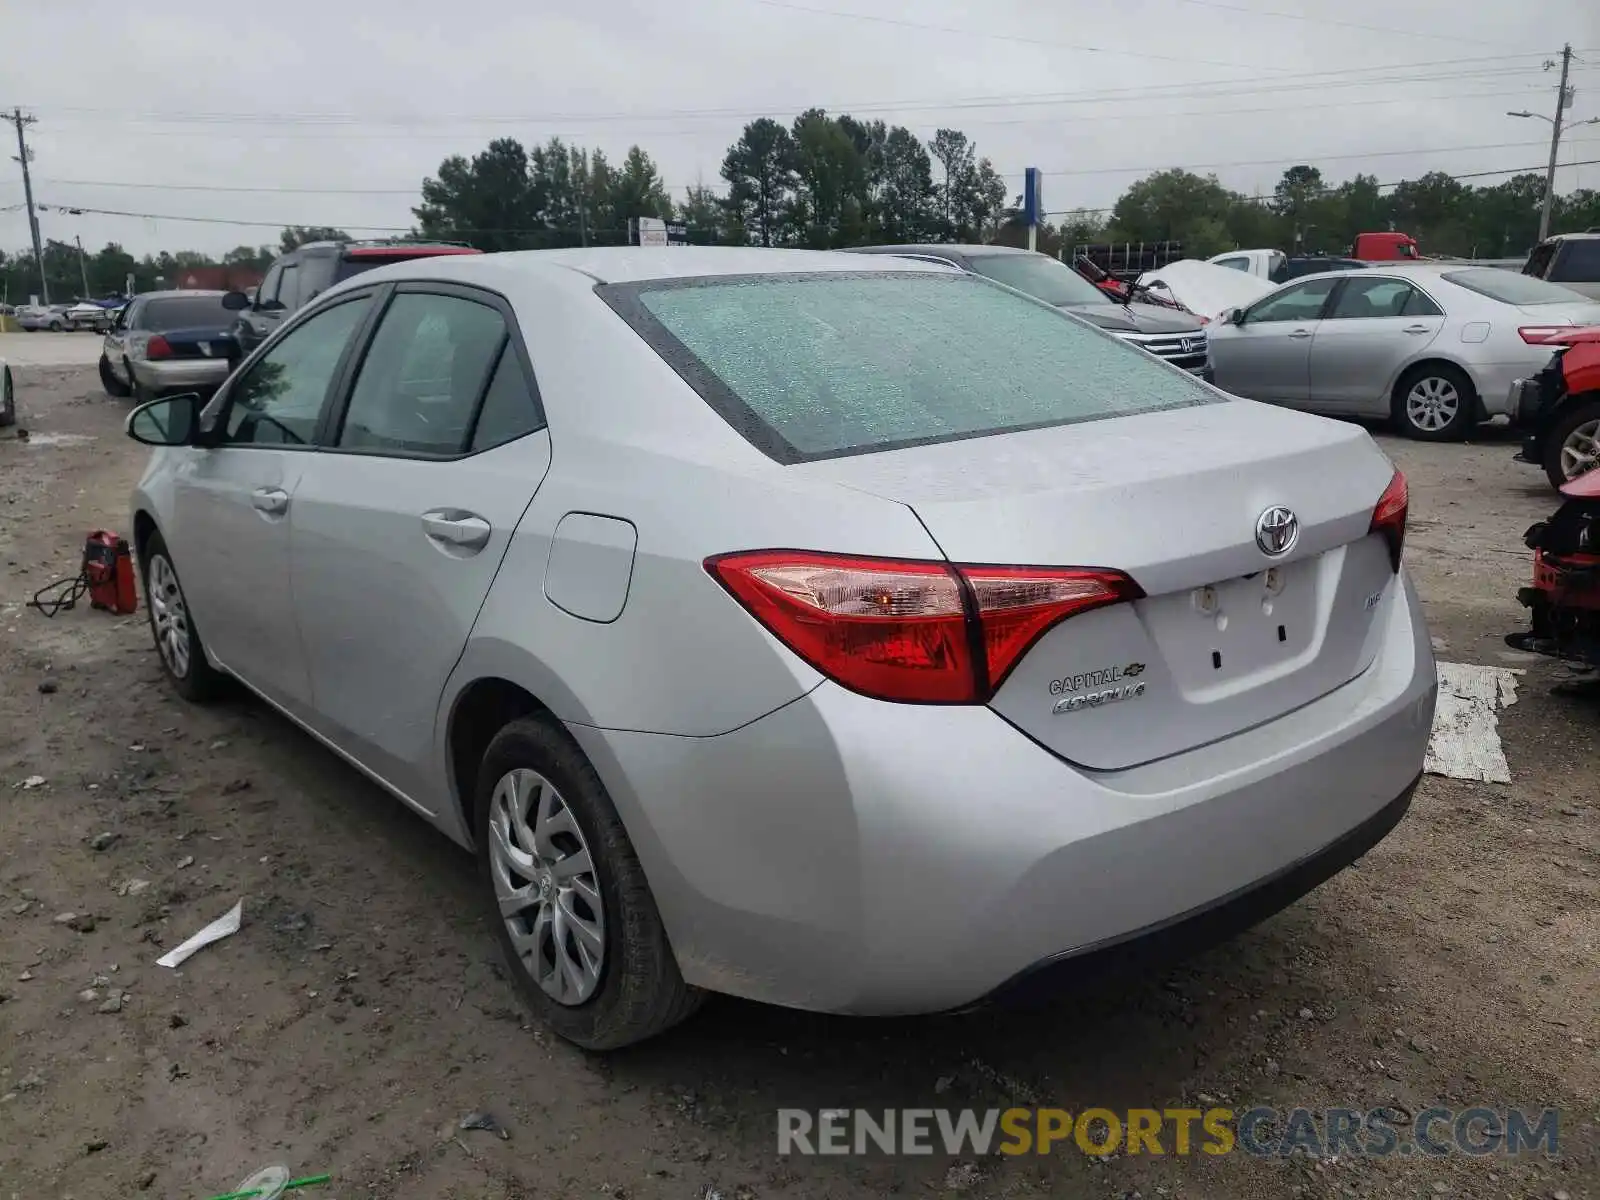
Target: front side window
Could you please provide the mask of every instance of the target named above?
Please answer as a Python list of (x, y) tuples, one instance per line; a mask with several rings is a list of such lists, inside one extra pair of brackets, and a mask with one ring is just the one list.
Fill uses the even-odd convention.
[(507, 340), (506, 325), (499, 311), (490, 305), (450, 295), (401, 292), (388, 306), (366, 353), (346, 411), (337, 444), (344, 449), (405, 455), (453, 455), (465, 452), (474, 415)]
[(1339, 281), (1338, 276), (1326, 276), (1307, 280), (1288, 287), (1259, 301), (1246, 313), (1246, 323), (1253, 324), (1280, 322), (1305, 321), (1318, 319), (1329, 295)]
[(970, 275), (939, 272), (828, 273), (658, 281), (602, 286), (595, 290), (736, 431), (777, 462), (792, 463), (1205, 404), (1217, 400), (1206, 388), (1146, 353), (1054, 309)]
[(280, 309), (292, 311), (300, 305), (300, 266), (292, 263), (284, 266), (276, 295)]
[(366, 314), (372, 297), (364, 296), (331, 306), (293, 328), (254, 363), (230, 391), (222, 438), (228, 443), (280, 446), (310, 445), (349, 339)]
[(1250, 265), (1249, 257), (1239, 256), (1216, 260), (1215, 265), (1243, 272), (1248, 272)]
[(284, 268), (282, 264), (276, 264), (269, 269), (256, 291), (256, 307), (264, 311), (276, 310), (277, 305), (276, 296)]

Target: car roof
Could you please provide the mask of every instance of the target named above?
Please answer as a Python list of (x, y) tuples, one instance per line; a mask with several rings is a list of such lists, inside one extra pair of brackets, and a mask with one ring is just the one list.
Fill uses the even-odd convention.
[(1024, 248), (1001, 245), (971, 244), (908, 244), (904, 245), (881, 245), (850, 248), (847, 252), (880, 255), (916, 255), (977, 257), (1020, 256), (1039, 253)]
[(552, 270), (579, 273), (601, 284), (639, 283), (667, 279), (788, 274), (890, 272), (946, 273), (949, 268), (908, 258), (886, 263), (846, 252), (736, 247), (597, 247), (426, 257), (385, 265), (338, 286), (340, 291), (354, 283), (406, 278), (457, 279), (484, 283), (505, 282)]

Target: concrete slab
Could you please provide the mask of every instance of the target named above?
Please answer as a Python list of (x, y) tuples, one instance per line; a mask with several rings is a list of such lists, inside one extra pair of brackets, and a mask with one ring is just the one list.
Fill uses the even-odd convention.
[(87, 332), (69, 332), (55, 333), (40, 331), (34, 332), (0, 333), (0, 360), (5, 360), (13, 367), (76, 366), (93, 366), (98, 362), (104, 335)]

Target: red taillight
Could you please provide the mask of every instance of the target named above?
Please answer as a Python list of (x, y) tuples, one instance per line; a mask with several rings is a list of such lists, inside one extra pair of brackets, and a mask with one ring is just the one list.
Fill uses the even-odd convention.
[(171, 358), (173, 354), (171, 344), (161, 335), (157, 334), (150, 337), (145, 348), (145, 354), (148, 359), (164, 359)]
[(1409, 502), (1407, 482), (1402, 472), (1397, 469), (1374, 509), (1369, 532), (1381, 534), (1387, 543), (1393, 569), (1399, 572), (1405, 537)]
[(1561, 335), (1572, 332), (1575, 326), (1532, 326), (1530, 327), (1519, 327), (1518, 332), (1523, 342), (1533, 345), (1561, 345)]
[(814, 668), (851, 690), (883, 700), (949, 704), (986, 702), (1025, 653), (1049, 628), (1071, 615), (1144, 595), (1135, 583), (1120, 572), (1099, 569), (972, 566), (834, 555), (817, 552), (772, 550), (723, 555), (706, 560), (706, 569), (769, 631)]

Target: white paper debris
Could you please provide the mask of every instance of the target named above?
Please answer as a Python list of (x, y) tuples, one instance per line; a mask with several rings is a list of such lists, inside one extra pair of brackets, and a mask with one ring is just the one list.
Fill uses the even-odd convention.
[(44, 785), (47, 781), (45, 777), (38, 775), (32, 775), (23, 780), (22, 785), (24, 790), (32, 789)]
[(1511, 776), (1498, 731), (1497, 711), (1516, 702), (1516, 677), (1524, 672), (1501, 667), (1441, 662), (1437, 664), (1439, 691), (1433, 727), (1424, 768), (1427, 773), (1459, 779), (1495, 783), (1511, 783)]
[(176, 968), (200, 949), (237, 933), (242, 926), (242, 899), (226, 914), (205, 927), (189, 939), (157, 960), (157, 964), (169, 968)]

